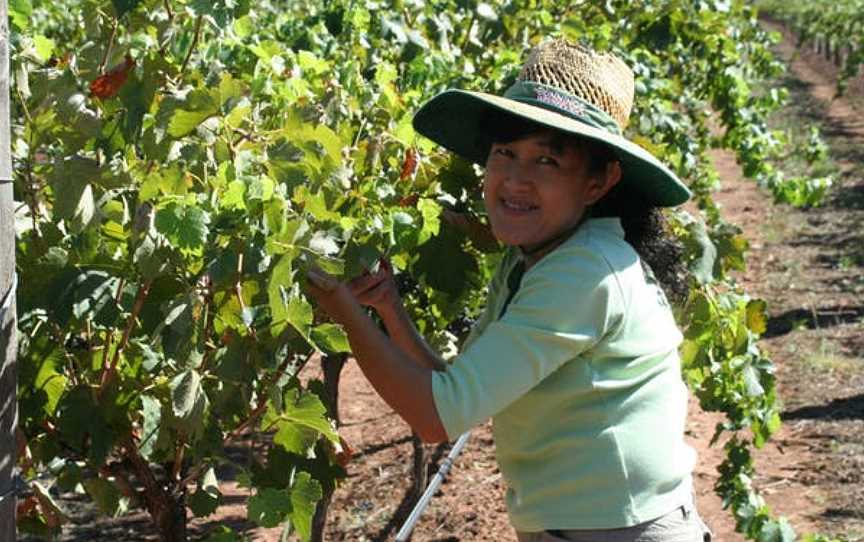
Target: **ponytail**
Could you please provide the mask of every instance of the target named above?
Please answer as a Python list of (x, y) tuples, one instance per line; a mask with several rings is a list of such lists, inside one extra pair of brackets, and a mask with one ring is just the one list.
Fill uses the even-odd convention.
[(688, 274), (684, 261), (684, 247), (672, 234), (666, 217), (661, 208), (646, 205), (641, 199), (620, 189), (620, 183), (591, 208), (591, 217), (619, 217), (625, 234), (625, 239), (636, 251), (645, 265), (647, 265), (671, 302), (677, 304), (685, 302), (689, 292)]

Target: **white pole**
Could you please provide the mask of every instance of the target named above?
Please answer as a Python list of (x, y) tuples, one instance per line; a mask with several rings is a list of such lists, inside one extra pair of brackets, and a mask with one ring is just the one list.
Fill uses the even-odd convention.
[(470, 436), (470, 431), (466, 431), (458, 439), (426, 489), (409, 516), (397, 534), (395, 542), (407, 542), (408, 539), (416, 523), (447, 475), (455, 460), (467, 443)]

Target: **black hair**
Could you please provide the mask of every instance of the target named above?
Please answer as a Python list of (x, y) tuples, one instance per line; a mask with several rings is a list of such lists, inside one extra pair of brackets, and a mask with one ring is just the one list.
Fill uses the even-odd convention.
[[(685, 301), (689, 292), (688, 275), (684, 262), (684, 248), (672, 233), (665, 215), (660, 208), (646, 203), (645, 199), (619, 183), (587, 210), (590, 217), (619, 217), (625, 234), (625, 240), (633, 247), (671, 301), (679, 304)], [(481, 117), (478, 144), (488, 156), (492, 143), (509, 143), (549, 128), (535, 122), (502, 112), (490, 111)], [(604, 143), (551, 129), (556, 134), (551, 144), (558, 146), (573, 145), (586, 149), (589, 160), (587, 172), (589, 176), (606, 175), (607, 164), (618, 160), (615, 149)]]

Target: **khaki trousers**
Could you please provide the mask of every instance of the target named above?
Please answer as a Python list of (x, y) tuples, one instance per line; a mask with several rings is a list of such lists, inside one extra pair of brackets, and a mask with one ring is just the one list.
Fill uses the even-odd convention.
[(701, 519), (693, 505), (689, 504), (677, 508), (668, 514), (647, 522), (630, 527), (617, 529), (583, 530), (563, 530), (526, 533), (517, 531), (518, 542), (710, 542), (712, 538), (712, 533)]

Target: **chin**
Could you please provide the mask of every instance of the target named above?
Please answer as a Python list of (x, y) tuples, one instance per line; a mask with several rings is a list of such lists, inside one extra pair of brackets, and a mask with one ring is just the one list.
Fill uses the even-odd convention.
[(493, 228), (492, 232), (496, 239), (505, 246), (512, 246), (510, 247), (520, 246), (533, 243), (533, 241), (525, 236), (516, 234), (516, 235), (506, 232), (502, 232)]

